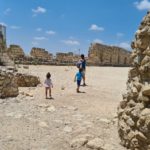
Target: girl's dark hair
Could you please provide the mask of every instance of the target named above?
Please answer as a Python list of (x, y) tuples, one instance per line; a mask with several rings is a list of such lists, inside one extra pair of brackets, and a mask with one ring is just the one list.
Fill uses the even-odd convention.
[(51, 76), (52, 75), (48, 72), (46, 76), (48, 80)]

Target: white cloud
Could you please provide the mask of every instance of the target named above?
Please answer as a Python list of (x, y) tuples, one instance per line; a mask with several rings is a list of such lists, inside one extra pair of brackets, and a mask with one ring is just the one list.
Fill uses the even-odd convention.
[(138, 10), (145, 10), (146, 8), (146, 10), (150, 9), (150, 2), (147, 0), (141, 0), (141, 2), (135, 2), (134, 4)]
[(32, 9), (33, 15), (33, 17), (37, 16), (37, 14), (41, 14), (46, 13), (47, 10), (44, 8), (40, 6), (39, 5), (36, 9)]
[(40, 44), (36, 41), (33, 41), (32, 44), (34, 46), (36, 46)]
[(19, 26), (10, 26), (10, 28), (16, 30), (22, 28)]
[(125, 35), (122, 33), (118, 32), (116, 35), (118, 38), (123, 37)]
[(104, 43), (102, 40), (98, 39), (94, 39), (93, 42), (96, 43), (102, 43), (100, 44)]
[(90, 28), (89, 29), (89, 30), (96, 31), (104, 31), (104, 28), (102, 27), (97, 26), (99, 25), (93, 24), (92, 24)]
[(36, 31), (40, 32), (41, 30), (42, 32), (42, 28), (37, 28)]
[(50, 30), (45, 32), (47, 33), (45, 34), (51, 35), (55, 35), (57, 33), (54, 31)]
[(4, 12), (5, 15), (8, 15), (11, 11), (10, 7), (9, 9), (8, 7)]
[(122, 42), (117, 45), (117, 46), (130, 50), (131, 48), (130, 44), (127, 42)]
[(70, 40), (72, 39), (68, 40), (63, 40), (62, 42), (67, 45), (80, 45), (79, 41), (75, 40)]
[(40, 40), (38, 41), (43, 40), (47, 40), (47, 38), (45, 37), (34, 37), (34, 40)]

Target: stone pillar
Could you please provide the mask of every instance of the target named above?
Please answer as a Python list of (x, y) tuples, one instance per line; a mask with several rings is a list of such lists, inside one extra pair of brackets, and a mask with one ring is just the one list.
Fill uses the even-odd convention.
[(120, 103), (118, 109), (118, 131), (121, 141), (122, 145), (132, 150), (150, 150), (150, 12), (148, 12), (146, 16), (143, 19), (139, 28), (136, 33), (135, 38), (135, 39), (131, 44), (133, 51), (131, 55), (133, 66), (129, 71), (127, 85), (127, 93), (123, 95), (123, 99)]
[(0, 24), (0, 52), (3, 53), (6, 49), (6, 27), (5, 26)]

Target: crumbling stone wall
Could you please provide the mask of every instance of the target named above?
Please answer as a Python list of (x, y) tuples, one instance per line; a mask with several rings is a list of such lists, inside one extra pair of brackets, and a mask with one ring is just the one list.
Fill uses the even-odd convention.
[(114, 46), (109, 46), (97, 43), (94, 43), (93, 45), (92, 43), (89, 49), (89, 57), (88, 62), (93, 65), (130, 65), (130, 61), (129, 56), (130, 56), (130, 52), (122, 48), (121, 48)]
[(22, 74), (18, 73), (14, 74), (16, 73), (12, 73), (5, 71), (0, 71), (0, 98), (14, 97), (18, 96), (19, 93), (18, 88), (19, 87), (36, 87), (39, 83), (40, 85), (40, 80), (37, 76)]
[(56, 59), (57, 63), (72, 63), (73, 65), (73, 63), (78, 61), (80, 57), (79, 55), (75, 55), (71, 52), (66, 53), (62, 53), (58, 52), (57, 54), (56, 52)]
[(118, 130), (122, 145), (132, 150), (150, 150), (150, 12), (148, 12), (146, 16), (143, 19), (139, 28), (136, 33), (135, 38), (131, 45), (133, 51), (131, 55), (132, 61), (134, 66), (129, 72), (127, 84), (127, 93), (123, 95), (123, 99), (120, 103), (119, 107), (118, 108)]
[(40, 80), (37, 76), (29, 75), (18, 73), (15, 75), (15, 81), (19, 87), (36, 87), (39, 83), (40, 85)]
[(25, 55), (23, 49), (18, 45), (10, 45), (8, 49), (7, 48), (7, 52), (11, 59), (12, 58), (14, 60), (19, 60), (25, 57)]
[(44, 49), (40, 48), (36, 48), (34, 46), (31, 50), (30, 54), (33, 58), (43, 60), (49, 61), (52, 60), (53, 55)]
[(16, 82), (15, 81), (14, 74), (0, 71), (0, 98), (12, 97), (16, 97), (18, 94), (18, 86)]

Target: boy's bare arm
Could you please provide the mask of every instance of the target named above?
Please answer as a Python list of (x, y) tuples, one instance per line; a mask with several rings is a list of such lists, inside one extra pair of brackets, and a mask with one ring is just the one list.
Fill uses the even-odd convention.
[(76, 76), (75, 74), (74, 81), (75, 83), (76, 81)]

